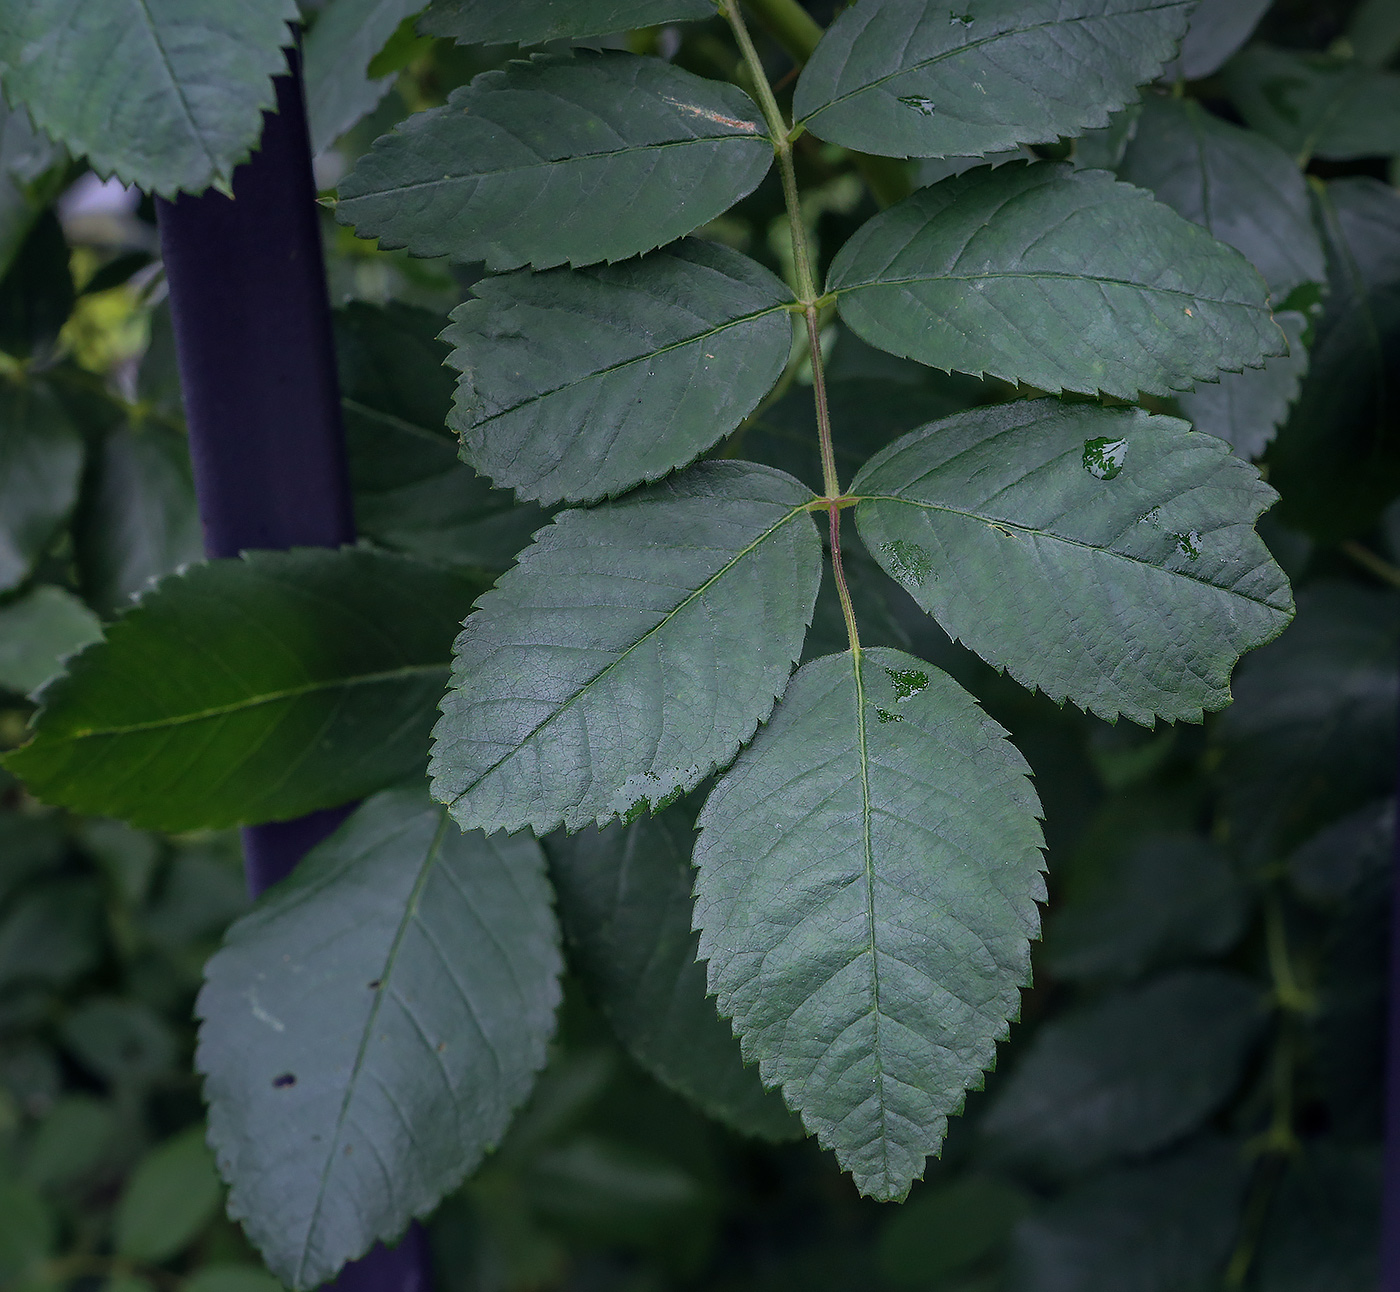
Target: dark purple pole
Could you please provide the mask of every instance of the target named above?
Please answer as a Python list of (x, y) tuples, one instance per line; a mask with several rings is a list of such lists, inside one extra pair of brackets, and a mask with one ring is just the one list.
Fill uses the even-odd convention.
[[(260, 149), (233, 174), (233, 200), (213, 191), (156, 203), (205, 549), (210, 558), (233, 557), (247, 548), (285, 549), (297, 546), (339, 546), (355, 539), (331, 324), (298, 51), (288, 50), (289, 74), (276, 78), (277, 111), (265, 114)], [(355, 805), (346, 805), (289, 821), (247, 827), (243, 832), (246, 872), (254, 896), (288, 874), (309, 849), (332, 833)], [(428, 1292), (428, 1259), (423, 1233), (416, 1225), (396, 1249), (378, 1246), (334, 1280), (338, 1292)]]

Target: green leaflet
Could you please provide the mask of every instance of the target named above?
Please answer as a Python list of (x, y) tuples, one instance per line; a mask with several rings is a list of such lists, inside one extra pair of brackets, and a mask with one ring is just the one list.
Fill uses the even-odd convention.
[(1193, 721), (1229, 703), (1229, 675), (1240, 655), (1281, 633), (1293, 614), (1289, 584), (1252, 526), (1275, 496), (1254, 470), (1214, 438), (1192, 433), (1181, 422), (1141, 412), (1034, 400), (970, 411), (912, 433), (874, 457), (852, 482), (857, 526), (868, 550), (950, 634), (1023, 684), (1110, 720), (1121, 714), (1149, 726), (1156, 716)]
[(504, 5), (498, 0), (435, 0), (419, 22), (420, 30), (433, 35), (448, 36), (472, 44), (503, 43), (538, 44), (549, 40), (600, 36), (678, 20), (699, 20), (715, 16), (714, 0), (570, 0), (562, 5), (558, 0), (512, 0)]
[(1286, 523), (1326, 538), (1349, 537), (1365, 532), (1400, 489), (1400, 396), (1393, 377), (1400, 362), (1400, 193), (1372, 178), (1355, 177), (1313, 186), (1315, 209), (1327, 251), (1328, 290), (1310, 351), (1309, 370), (1291, 414), (1269, 451), (1270, 473), (1286, 500), (1279, 511)]
[(22, 583), (55, 536), (76, 501), (84, 454), (82, 438), (59, 402), (46, 387), (33, 379), (17, 385), (0, 379), (0, 591), (8, 591)]
[(1313, 156), (1340, 160), (1400, 153), (1400, 76), (1326, 54), (1300, 53), (1257, 44), (1240, 54), (1224, 71), (1226, 87), (1248, 124), (1276, 142), (1304, 165)]
[(902, 1198), (942, 1140), (947, 1121), (992, 1063), (1029, 975), (1029, 941), (1038, 931), (1037, 902), (1044, 899), (1038, 802), (1022, 759), (1001, 730), (948, 675), (900, 651), (876, 649), (824, 657), (799, 669), (773, 718), (714, 789), (700, 818), (695, 920), (720, 1012), (732, 1017), (747, 1059), (757, 1062), (866, 1194), (884, 1200)]
[(801, 1136), (803, 1130), (776, 1093), (765, 1091), (756, 1069), (744, 1067), (738, 1043), (707, 995), (705, 968), (696, 959), (697, 938), (692, 929), (692, 813), (679, 803), (656, 816), (549, 840), (547, 847), (562, 927), (570, 949), (570, 964), (634, 1058), (658, 1079), (718, 1119), (747, 1134), (777, 1141)]
[(368, 70), (372, 60), (384, 47), (401, 23), (424, 6), (422, 0), (333, 0), (322, 10), (304, 43), (304, 77), (307, 115), (313, 153), (323, 152), (377, 105), (393, 86), (393, 76), (370, 77)]
[(117, 1208), (115, 1219), (115, 1244), (118, 1255), (146, 1262), (163, 1262), (187, 1247), (219, 1208), (222, 1191), (201, 1126), (196, 1126), (148, 1151), (133, 1172)]
[[(880, 1272), (891, 1286), (919, 1289), (946, 1285), (947, 1276), (964, 1274), (1004, 1246), (1014, 1226), (1028, 1208), (1029, 1199), (1022, 1189), (994, 1177), (970, 1174), (938, 1187), (921, 1190), (918, 1197), (884, 1217), (875, 1251)], [(982, 1287), (981, 1281), (969, 1285), (958, 1279), (950, 1286), (962, 1289)]]
[(446, 803), (464, 829), (579, 828), (667, 803), (731, 759), (783, 691), (811, 617), (821, 570), (820, 540), (806, 510), (813, 494), (784, 474), (745, 462), (710, 462), (627, 499), (591, 510), (562, 512), (480, 602), (458, 638), (452, 684), (442, 703), (430, 768), (434, 797)]
[(0, 688), (21, 694), (31, 693), (59, 671), (62, 658), (101, 638), (102, 630), (97, 617), (79, 599), (60, 587), (42, 583), (19, 599), (0, 606)]
[(1168, 974), (1063, 1015), (1040, 1028), (1010, 1075), (1000, 1083), (996, 1099), (981, 1123), (983, 1137), (996, 1157), (1055, 1174), (1071, 1174), (1093, 1169), (1118, 1158), (1143, 1155), (1172, 1142), (1200, 1125), (1234, 1090), (1265, 1017), (1261, 989), (1243, 977), (1214, 968)]
[(178, 431), (151, 420), (137, 426), (120, 425), (106, 433), (92, 450), (84, 492), (84, 503), (73, 528), (83, 596), (106, 617), (113, 617), (152, 581), (203, 558), (202, 535), (186, 437)]
[(532, 504), (517, 504), (508, 493), (496, 490), (459, 460), (456, 444), (443, 427), (451, 407), (453, 376), (444, 368), (445, 348), (436, 338), (443, 325), (442, 315), (394, 302), (380, 308), (354, 302), (335, 314), (336, 344), (348, 452), (358, 531), (387, 546), (430, 561), (496, 573), (507, 568), (535, 530), (548, 521), (548, 514)]
[(0, 75), (9, 98), (25, 103), (37, 124), (77, 154), (85, 154), (96, 171), (169, 197), (229, 183), (235, 166), (247, 156), (261, 134), (261, 113), (275, 102), (269, 77), (286, 70), (282, 48), (291, 38), (287, 24), (298, 19), (295, 0), (86, 0), (9, 0), (0, 10)]
[(1166, 81), (1202, 79), (1218, 70), (1248, 39), (1271, 4), (1273, 0), (1201, 0), (1192, 13), (1178, 58), (1165, 67), (1162, 79)]
[(499, 1140), (542, 1066), (559, 996), (560, 957), (543, 856), (534, 839), (464, 835), (418, 788), (379, 793), (230, 929), (224, 948), (210, 961), (196, 1011), (203, 1021), (196, 1061), (210, 1106), (210, 1139), (231, 1189), (230, 1207), (280, 1279), (294, 1290), (317, 1286), (379, 1239), (395, 1239), (413, 1216), (426, 1214)]
[(1153, 192), (1158, 199), (1243, 254), (1268, 282), (1275, 302), (1283, 302), (1300, 285), (1325, 281), (1323, 249), (1312, 219), (1306, 182), (1291, 158), (1268, 139), (1217, 118), (1194, 101), (1151, 95), (1144, 101), (1135, 136), (1117, 170), (1122, 180)]
[(1350, 44), (1358, 60), (1369, 66), (1380, 67), (1390, 63), (1400, 49), (1400, 10), (1396, 9), (1391, 0), (1361, 0), (1348, 21), (1345, 38)]
[(698, 456), (741, 422), (770, 390), (786, 366), (791, 346), (790, 289), (754, 261), (718, 244), (692, 240), (619, 265), (487, 278), (474, 286), (475, 298), (457, 307), (443, 338), (455, 347), (449, 361), (462, 374), (449, 424), (462, 435), (462, 456), (490, 479), (528, 499), (591, 501), (661, 477)]
[(1107, 123), (1110, 112), (1126, 105), (1174, 52), (1192, 7), (1190, 0), (963, 0), (956, 4), (887, 0), (861, 0), (838, 17), (803, 70), (792, 105), (797, 123), (823, 139), (862, 151), (895, 156), (980, 156), (1020, 144), (1047, 143)]
[(1102, 1292), (1106, 1289), (1131, 1287), (1137, 1292), (1213, 1292), (1222, 1285), (1222, 1274), (1237, 1238), (1248, 1177), (1243, 1153), (1233, 1143), (1207, 1138), (1165, 1159), (1097, 1176), (1067, 1190), (1017, 1227), (1009, 1283), (1020, 1292)]
[(1310, 361), (1304, 339), (1308, 319), (1297, 311), (1286, 311), (1275, 316), (1289, 343), (1289, 354), (1267, 360), (1263, 369), (1248, 369), (1238, 374), (1225, 372), (1216, 383), (1200, 383), (1194, 391), (1177, 395), (1178, 406), (1195, 429), (1227, 441), (1242, 458), (1258, 458), (1273, 439), (1298, 395)]
[(4, 763), (44, 800), (83, 811), (115, 816), (147, 828), (183, 831), (288, 818), (359, 797), (421, 769), (436, 699), (447, 676), (450, 640), (480, 584), (465, 576), (369, 549), (271, 551), (199, 565), (164, 580), (107, 629), (106, 640), (88, 648), (43, 692), (31, 742), (7, 756)]
[(1381, 1247), (1379, 1228), (1382, 1165), (1379, 1150), (1369, 1145), (1354, 1147), (1324, 1141), (1307, 1146), (1292, 1162), (1279, 1187), (1262, 1238), (1258, 1262), (1260, 1292), (1315, 1292), (1330, 1288), (1340, 1292), (1363, 1292), (1381, 1285), (1378, 1253)]
[(1236, 699), (1215, 733), (1224, 751), (1218, 774), (1230, 836), (1249, 860), (1281, 857), (1326, 823), (1386, 792), (1393, 782), (1397, 695), (1396, 655), (1400, 648), (1400, 599), (1395, 594), (1324, 581), (1300, 595), (1296, 623), (1279, 640), (1243, 663), (1236, 681)]
[(413, 115), (398, 131), (379, 140), (341, 185), (338, 218), (385, 247), (408, 247), (415, 255), (449, 255), (460, 261), (484, 260), (492, 271), (619, 260), (673, 241), (717, 216), (756, 187), (771, 165), (774, 151), (753, 101), (735, 87), (703, 79), (659, 60), (615, 51), (578, 51), (571, 57), (538, 56), (480, 76), (451, 95), (445, 107)]
[(867, 343), (933, 366), (995, 376), (1049, 390), (1100, 391), (1134, 401), (1142, 391), (1164, 395), (1223, 369), (1237, 371), (1283, 349), (1283, 337), (1268, 315), (1265, 284), (1243, 258), (1144, 193), (1101, 173), (1045, 163), (976, 170), (922, 190), (867, 222), (839, 251), (827, 277), (844, 320)]

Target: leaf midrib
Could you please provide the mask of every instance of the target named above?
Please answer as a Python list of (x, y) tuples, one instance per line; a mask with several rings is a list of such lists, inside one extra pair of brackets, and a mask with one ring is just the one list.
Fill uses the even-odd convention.
[(144, 19), (152, 41), (192, 134), (205, 156), (214, 175), (220, 178), (225, 178), (219, 165), (196, 122), (182, 85), (177, 77), (169, 56), (161, 40), (148, 0), (135, 0), (136, 6)]
[(306, 1227), (293, 1285), (300, 1288), (313, 1245), (312, 1240), (318, 1226), (341, 1136), (368, 1052), (378, 1014), (388, 993), (398, 955), (407, 932), (416, 917), (419, 899), (431, 873), (440, 857), (442, 840), (449, 820), (448, 814), (442, 810), (439, 823), (404, 907), (404, 911), (380, 973), (371, 1008), (363, 1026), (360, 1042), (326, 1153), (316, 1192), (313, 1210)]
[(771, 149), (772, 143), (766, 132), (755, 134), (740, 132), (726, 135), (703, 136), (638, 145), (601, 152), (584, 153), (555, 159), (541, 159), (534, 162), (466, 173), (448, 173), (439, 178), (368, 189), (340, 198), (340, 205), (348, 205), (370, 198), (390, 196), (520, 173), (630, 155), (634, 153), (646, 153), (698, 144), (711, 144), (728, 141), (759, 141)]
[(706, 330), (591, 371), (547, 390), (533, 393), (519, 402), (472, 423), (472, 429), (485, 426), (500, 418), (507, 417), (538, 402), (591, 381), (602, 379), (636, 364), (648, 361), (717, 336), (730, 328), (742, 325), (770, 315), (789, 311), (789, 302), (780, 302), (748, 314), (727, 320)]
[(587, 694), (605, 677), (622, 664), (632, 653), (668, 625), (673, 619), (711, 587), (731, 569), (791, 521), (810, 510), (810, 503), (803, 503), (792, 507), (786, 514), (728, 560), (697, 588), (679, 602), (656, 623), (590, 679), (585, 682), (560, 705), (520, 738), (512, 749), (484, 769), (465, 787), (445, 802), (449, 808), (455, 807), (464, 797), (498, 769), (514, 758), (545, 729), (560, 718), (573, 703)]
[(979, 522), (993, 528), (1013, 529), (1020, 533), (1057, 542), (1089, 552), (1108, 556), (1127, 563), (1183, 579), (1193, 584), (1208, 586), (1228, 595), (1237, 596), (1274, 612), (1283, 613), (1283, 609), (1268, 601), (1184, 572), (1107, 547), (1100, 546), (1012, 520), (989, 516), (949, 505), (893, 495), (877, 494), (873, 495), (847, 495), (855, 498), (858, 504), (870, 502), (886, 502), (907, 505), (929, 511), (937, 511)]
[(1181, 8), (1186, 0), (1168, 0), (1167, 3), (1149, 5), (1126, 13), (1107, 15), (1102, 14), (1080, 15), (1065, 19), (1058, 19), (1007, 29), (955, 47), (876, 79), (829, 100), (820, 107), (800, 120), (804, 124), (812, 121), (828, 110), (856, 96), (877, 89), (891, 81), (992, 43), (1049, 28), (1063, 28), (1073, 24), (1168, 11)]
[(829, 289), (832, 297), (873, 288), (948, 282), (966, 283), (1000, 279), (1028, 280), (1037, 281), (1041, 279), (1121, 286), (1147, 293), (1157, 293), (1222, 306), (1248, 309), (1269, 314), (1268, 306), (1250, 302), (1206, 297), (1199, 293), (1112, 277), (1054, 271), (995, 271), (971, 274), (930, 273), (896, 278), (881, 278)]
[(99, 728), (84, 728), (48, 738), (54, 743), (74, 743), (80, 740), (129, 734), (180, 727), (330, 690), (340, 690), (450, 671), (450, 663), (409, 665), (394, 669), (311, 682), (264, 693), (189, 713), (135, 723)]

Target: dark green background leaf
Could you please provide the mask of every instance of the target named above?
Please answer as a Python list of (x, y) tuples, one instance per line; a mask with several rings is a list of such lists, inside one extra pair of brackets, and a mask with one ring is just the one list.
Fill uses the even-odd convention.
[(700, 78), (659, 60), (613, 51), (580, 51), (570, 58), (542, 57), (484, 74), (451, 95), (445, 107), (418, 114), (379, 142), (340, 185), (339, 218), (386, 247), (407, 247), (416, 255), (449, 255), (460, 261), (484, 260), (492, 270), (620, 260), (668, 243), (712, 219), (754, 189), (772, 164), (773, 150), (755, 104), (735, 87)]
[(120, 1256), (159, 1263), (178, 1253), (197, 1235), (220, 1205), (222, 1194), (211, 1151), (205, 1143), (203, 1126), (197, 1126), (151, 1150), (137, 1166), (118, 1205), (116, 1216), (116, 1247)]
[(106, 641), (89, 648), (45, 692), (33, 740), (5, 760), (45, 800), (167, 829), (209, 828), (291, 817), (356, 798), (421, 768), (435, 704), (447, 676), (451, 637), (479, 584), (462, 575), (365, 549), (299, 550), (203, 564), (164, 581), (107, 630)]
[(600, 831), (593, 826), (571, 837), (552, 836), (547, 847), (571, 964), (631, 1054), (651, 1073), (713, 1116), (747, 1134), (775, 1140), (801, 1137), (802, 1127), (775, 1092), (765, 1091), (756, 1068), (745, 1068), (737, 1040), (708, 997), (704, 965), (697, 962), (698, 938), (692, 930), (692, 870), (689, 857), (694, 843), (693, 811), (680, 803), (655, 816)]
[(52, 585), (39, 585), (16, 601), (0, 606), (0, 688), (27, 695), (60, 671), (60, 659), (101, 638), (101, 626), (95, 615), (78, 599), (63, 589)]
[(1262, 991), (1248, 980), (1225, 971), (1200, 969), (1179, 971), (1066, 1014), (1040, 1028), (999, 1091), (981, 1126), (984, 1139), (999, 1159), (1028, 1165), (1048, 1174), (1072, 1174), (1163, 1147), (1199, 1126), (1234, 1090), (1264, 1020)]
[(225, 946), (209, 963), (197, 1009), (203, 1023), (197, 1060), (210, 1106), (210, 1138), (231, 1188), (230, 1205), (281, 1280), (296, 1289), (315, 1287), (377, 1240), (398, 1237), (411, 1217), (424, 1215), (497, 1144), (543, 1063), (558, 1001), (559, 951), (543, 855), (534, 839), (464, 835), (418, 787), (377, 794), (230, 930)]
[(84, 456), (82, 440), (58, 401), (44, 385), (32, 380), (19, 385), (0, 380), (0, 592), (19, 586), (53, 538), (75, 503)]
[(421, 30), (436, 35), (449, 36), (466, 43), (515, 42), (528, 45), (556, 39), (607, 35), (671, 21), (714, 17), (714, 0), (574, 0), (561, 6), (558, 0), (510, 0), (505, 5), (498, 0), (435, 0), (418, 24)]

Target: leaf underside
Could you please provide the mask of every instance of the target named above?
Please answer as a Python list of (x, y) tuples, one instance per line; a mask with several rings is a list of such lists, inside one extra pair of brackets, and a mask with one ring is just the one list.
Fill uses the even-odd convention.
[(633, 1057), (655, 1077), (721, 1121), (745, 1133), (774, 1141), (801, 1137), (802, 1127), (776, 1093), (764, 1090), (757, 1068), (745, 1067), (737, 1041), (708, 998), (704, 965), (697, 962), (697, 938), (692, 929), (692, 870), (689, 857), (694, 843), (693, 811), (678, 803), (656, 816), (548, 840), (548, 855), (571, 966)]
[(78, 154), (85, 154), (98, 172), (173, 198), (177, 191), (198, 192), (217, 180), (226, 183), (260, 137), (263, 111), (275, 102), (270, 77), (286, 71), (283, 47), (292, 40), (288, 25), (299, 19), (295, 0), (101, 0), (9, 0), (0, 10), (0, 76), (11, 99), (24, 102), (38, 125)]
[(1238, 371), (1284, 350), (1284, 338), (1268, 313), (1266, 284), (1244, 258), (1145, 193), (1098, 171), (1072, 171), (1065, 165), (1042, 163), (975, 170), (924, 189), (866, 223), (837, 254), (827, 278), (843, 319), (863, 340), (889, 352), (944, 369), (998, 377), (1048, 390), (1099, 391), (1134, 401), (1143, 391), (1164, 395), (1225, 370)]
[(692, 75), (661, 60), (614, 51), (579, 50), (571, 57), (538, 56), (480, 76), (452, 94), (444, 107), (415, 114), (394, 133), (381, 138), (340, 186), (337, 217), (385, 247), (406, 247), (415, 255), (484, 261), (492, 271), (619, 260), (670, 242), (714, 218), (756, 187), (771, 165), (773, 150), (755, 104), (738, 88)]
[(455, 346), (449, 362), (462, 373), (449, 424), (462, 435), (462, 456), (485, 475), (529, 499), (591, 501), (658, 478), (695, 458), (748, 416), (782, 373), (791, 349), (790, 289), (761, 266), (727, 247), (693, 240), (619, 265), (487, 278), (473, 288), (477, 298), (457, 307), (442, 338)]
[(1110, 113), (1135, 99), (1137, 85), (1150, 79), (1175, 51), (1193, 5), (1189, 0), (966, 0), (950, 5), (904, 0), (862, 0), (839, 15), (802, 73), (794, 97), (795, 119), (819, 138), (851, 148), (884, 155), (930, 157), (981, 156), (1023, 144), (1048, 143), (1107, 123)]
[(1293, 615), (1289, 584), (1251, 527), (1275, 497), (1252, 466), (1230, 455), (1221, 440), (1191, 432), (1183, 423), (1141, 412), (1033, 400), (971, 411), (910, 433), (871, 460), (851, 485), (859, 531), (871, 553), (949, 633), (1019, 681), (1109, 720), (1121, 714), (1150, 726), (1156, 716), (1194, 721), (1229, 702), (1229, 673), (1242, 653), (1277, 636)]
[(210, 1139), (231, 1189), (229, 1206), (281, 1280), (294, 1290), (315, 1287), (378, 1240), (393, 1240), (412, 1217), (425, 1215), (498, 1142), (542, 1067), (559, 997), (560, 954), (541, 848), (532, 838), (463, 834), (419, 788), (379, 793), (231, 928), (225, 945), (209, 963), (196, 1011), (203, 1021), (196, 1061), (210, 1106)]
[(118, 817), (145, 828), (179, 831), (278, 820), (345, 803), (421, 769), (435, 704), (449, 670), (451, 640), (480, 583), (460, 574), (365, 549), (300, 549), (199, 564), (160, 582), (44, 690), (32, 740), (5, 760), (43, 800), (81, 811)]
[(560, 514), (479, 604), (458, 638), (452, 684), (442, 704), (430, 769), (435, 797), (447, 803), (463, 828), (574, 830), (668, 802), (732, 758), (782, 692), (810, 622), (821, 570), (821, 543), (805, 509), (813, 495), (795, 480), (769, 468), (738, 462), (710, 462), (615, 504)]
[(450, 37), (467, 44), (513, 43), (536, 44), (551, 40), (600, 36), (674, 21), (701, 20), (715, 16), (714, 0), (576, 0), (564, 6), (556, 0), (468, 0), (434, 0), (419, 22), (419, 29), (427, 34)]
[(746, 1055), (785, 1096), (867, 1195), (886, 1200), (904, 1197), (971, 1087), (980, 1086), (1029, 976), (1029, 940), (1038, 932), (1037, 902), (1044, 898), (1038, 804), (1025, 763), (997, 725), (947, 675), (900, 651), (873, 649), (824, 657), (799, 669), (774, 717), (716, 786), (700, 818), (695, 921), (721, 1013), (731, 1017)]

